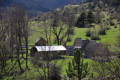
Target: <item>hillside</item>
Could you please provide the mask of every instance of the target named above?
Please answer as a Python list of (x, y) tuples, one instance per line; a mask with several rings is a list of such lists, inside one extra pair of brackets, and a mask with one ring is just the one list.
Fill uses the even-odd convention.
[[(113, 47), (115, 46), (117, 37), (119, 33), (119, 21), (120, 13), (119, 15), (120, 6), (119, 8), (116, 4), (116, 6), (112, 6), (117, 3), (114, 2), (113, 4), (112, 0), (111, 1), (110, 3), (107, 3), (107, 0), (103, 1), (105, 0), (97, 1), (95, 0), (88, 2), (78, 5), (80, 6), (74, 7), (70, 5), (67, 5), (59, 11), (59, 13), (64, 12), (63, 15), (65, 12), (69, 12), (69, 14), (73, 14), (74, 12), (75, 18), (72, 20), (75, 21), (74, 28), (74, 35), (71, 36), (71, 41), (66, 44), (72, 46), (74, 42), (74, 40), (78, 37), (84, 39), (89, 38), (87, 39), (96, 40), (98, 42), (100, 42), (106, 45), (107, 43), (107, 45), (111, 45)], [(40, 27), (42, 20), (41, 21), (42, 17), (43, 16), (36, 18), (37, 21), (32, 23), (35, 26), (32, 26), (33, 32), (31, 37), (30, 38), (30, 44), (34, 43), (36, 37), (37, 40), (37, 37), (41, 36), (45, 38), (44, 27), (45, 26), (41, 26)], [(91, 23), (90, 23), (88, 18), (89, 10), (92, 14), (93, 18), (91, 18), (95, 21)], [(77, 24), (76, 26), (77, 22), (78, 20), (80, 24), (83, 20), (85, 22), (84, 26), (82, 25), (78, 26)], [(84, 12), (85, 14), (85, 19), (81, 18), (81, 21), (79, 21), (79, 19), (81, 16), (81, 14)], [(88, 33), (92, 36), (86, 36), (86, 35), (89, 29), (90, 32)], [(52, 38), (53, 40), (51, 41), (54, 41), (55, 37), (53, 34)], [(50, 15), (51, 11), (50, 13), (46, 13), (45, 16)], [(100, 33), (100, 31), (102, 31), (105, 33)], [(39, 32), (43, 34), (38, 34)], [(33, 39), (32, 37), (34, 36), (35, 38)], [(114, 48), (110, 49), (113, 50), (113, 49)], [(98, 39), (95, 38), (100, 38)], [(114, 0), (116, 1), (118, 0)], [(40, 17), (41, 19), (39, 19)], [(49, 27), (48, 25), (47, 27)], [(43, 30), (42, 28), (42, 27), (43, 27)], [(35, 34), (37, 35), (34, 35)], [(82, 17), (83, 15), (84, 16), (83, 14)]]
[(13, 0), (0, 0), (0, 6), (10, 6), (10, 5), (12, 1)]
[[(4, 9), (3, 7), (0, 7), (0, 36), (0, 80), (119, 80), (120, 78), (120, 20), (120, 6), (119, 0), (85, 0), (86, 2), (74, 5), (69, 4), (72, 0), (71, 1), (65, 0), (14, 0), (17, 5), (22, 5), (33, 13), (41, 11), (45, 12), (42, 15), (36, 14), (38, 16), (30, 18), (29, 17), (27, 10), (22, 7), (18, 6), (14, 6), (9, 8)], [(13, 0), (0, 0), (0, 6), (11, 6)], [(60, 45), (67, 49), (64, 51), (59, 46), (60, 52), (57, 46), (55, 52), (51, 46), (56, 46)], [(61, 8), (57, 8), (65, 5), (63, 4), (68, 4)], [(51, 8), (56, 9), (51, 11)], [(79, 3), (82, 0), (78, 0)], [(37, 39), (37, 45), (35, 43)], [(46, 50), (45, 48), (50, 47)], [(44, 38), (45, 40), (41, 39)]]
[[(42, 11), (43, 12), (49, 11), (49, 10), (58, 8), (63, 6), (67, 4), (71, 4), (72, 2), (72, 0), (0, 0), (0, 5), (5, 6), (10, 5), (12, 2), (17, 3), (22, 5), (26, 8), (30, 10)], [(76, 0), (75, 4), (76, 3), (79, 3), (83, 0)]]

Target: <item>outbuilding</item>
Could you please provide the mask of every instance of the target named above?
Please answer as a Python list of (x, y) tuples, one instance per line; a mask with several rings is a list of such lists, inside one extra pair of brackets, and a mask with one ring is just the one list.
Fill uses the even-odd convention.
[(35, 43), (35, 46), (45, 46), (46, 44), (46, 40), (45, 40), (41, 37), (39, 37)]
[(60, 45), (58, 46), (36, 46), (32, 47), (31, 52), (31, 56), (35, 56), (44, 58), (44, 59), (48, 58), (45, 56), (49, 56), (48, 55), (52, 57), (52, 59), (56, 59), (57, 58), (61, 56), (59, 55), (63, 55), (66, 54), (66, 48), (64, 46)]

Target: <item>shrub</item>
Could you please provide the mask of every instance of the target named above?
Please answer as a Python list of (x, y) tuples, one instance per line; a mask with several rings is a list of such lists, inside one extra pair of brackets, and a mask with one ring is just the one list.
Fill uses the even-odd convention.
[(94, 40), (100, 40), (100, 37), (97, 30), (95, 29), (93, 30), (92, 30), (90, 34), (91, 34), (91, 39)]
[(71, 29), (70, 32), (71, 35), (74, 35), (74, 29)]
[(115, 28), (117, 28), (116, 24), (114, 27)]
[(115, 25), (113, 21), (110, 21), (110, 26), (114, 26)]
[(101, 28), (99, 31), (99, 34), (102, 35), (106, 35), (106, 29), (105, 28)]
[(32, 56), (31, 61), (33, 64), (39, 66), (37, 67), (42, 67), (43, 65), (44, 64), (40, 61), (38, 61), (33, 57)]
[(93, 40), (100, 40), (100, 36), (98, 35), (92, 35), (91, 38)]
[(100, 40), (100, 37), (98, 33), (99, 32), (93, 31), (91, 33), (91, 39), (94, 40)]
[(70, 42), (72, 40), (69, 36), (69, 38), (67, 38), (67, 41)]
[(112, 29), (108, 26), (104, 28), (107, 30), (109, 30)]
[(55, 65), (51, 67), (50, 72), (50, 78), (48, 79), (53, 80), (61, 80), (61, 77), (60, 72), (61, 68), (57, 66), (56, 67)]
[(86, 34), (86, 36), (90, 37), (91, 33), (90, 34), (90, 29), (87, 29)]

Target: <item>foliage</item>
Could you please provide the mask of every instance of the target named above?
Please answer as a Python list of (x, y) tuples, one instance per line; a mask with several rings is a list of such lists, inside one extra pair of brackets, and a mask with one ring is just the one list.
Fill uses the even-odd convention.
[(79, 16), (77, 20), (76, 25), (77, 26), (82, 28), (85, 27), (86, 17), (86, 16), (85, 12), (82, 12), (80, 16)]
[(96, 35), (92, 35), (91, 38), (93, 40), (100, 40), (100, 38), (98, 34)]
[(90, 24), (95, 22), (93, 13), (94, 12), (90, 11), (89, 10), (87, 18), (88, 22), (89, 24), (90, 22)]
[(86, 74), (87, 76), (89, 72), (88, 63), (84, 63), (84, 61), (83, 54), (82, 54), (80, 49), (76, 49), (74, 53), (74, 57), (71, 64), (71, 62), (69, 62), (68, 66), (68, 70), (66, 70), (68, 78), (69, 77), (70, 78), (76, 77), (79, 79), (77, 80), (81, 80), (81, 79), (86, 77)]
[(99, 30), (99, 34), (102, 35), (106, 35), (106, 28), (102, 28)]
[(87, 29), (86, 34), (86, 36), (90, 37), (91, 35), (90, 29), (91, 28)]
[(100, 40), (100, 37), (97, 30), (95, 29), (91, 31), (91, 39), (94, 40)]
[(50, 74), (50, 80), (61, 80), (60, 71), (61, 70), (60, 67), (56, 66), (52, 66), (54, 67), (51, 67)]
[(120, 64), (119, 63), (120, 59), (116, 57), (113, 58), (111, 54), (112, 53), (108, 54), (106, 55), (108, 56), (104, 56), (104, 55), (100, 57), (104, 58), (102, 57), (106, 58), (104, 59), (108, 61), (95, 61), (91, 64), (93, 68), (93, 71), (96, 72), (97, 75), (94, 75), (95, 78), (99, 80), (99, 79), (103, 80), (103, 79), (107, 80), (111, 80), (111, 79), (115, 80), (119, 80), (120, 78)]

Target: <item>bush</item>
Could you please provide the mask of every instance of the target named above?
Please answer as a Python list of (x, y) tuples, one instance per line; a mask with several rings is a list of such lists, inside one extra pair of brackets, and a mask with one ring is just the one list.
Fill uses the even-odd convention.
[(61, 80), (61, 77), (60, 72), (61, 68), (54, 65), (54, 66), (51, 67), (50, 72), (50, 78), (48, 79), (53, 80)]
[(92, 35), (91, 38), (93, 40), (100, 40), (100, 39), (99, 35)]
[(109, 30), (112, 29), (108, 26), (104, 28), (107, 30)]
[(114, 26), (116, 24), (112, 21), (110, 21), (110, 26)]
[(72, 40), (69, 36), (69, 38), (67, 38), (67, 41), (70, 42)]
[(100, 37), (98, 33), (99, 32), (93, 31), (91, 33), (91, 39), (94, 40), (100, 40)]
[(114, 27), (115, 28), (117, 28), (116, 24)]
[(87, 29), (86, 34), (86, 36), (90, 37), (91, 33), (90, 34), (90, 29)]
[(94, 40), (100, 40), (100, 37), (97, 30), (95, 29), (90, 32), (91, 36), (91, 39)]
[(106, 35), (106, 29), (105, 28), (101, 28), (99, 31), (99, 34), (102, 35)]
[(92, 34), (91, 39), (94, 40), (100, 40), (100, 39), (99, 35), (95, 35), (93, 36)]
[(31, 62), (35, 65), (39, 66), (37, 67), (42, 67), (43, 65), (44, 64), (40, 61), (37, 61), (34, 57), (32, 59), (31, 57)]
[(71, 35), (74, 35), (74, 29), (71, 29), (70, 32)]

